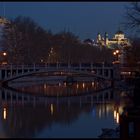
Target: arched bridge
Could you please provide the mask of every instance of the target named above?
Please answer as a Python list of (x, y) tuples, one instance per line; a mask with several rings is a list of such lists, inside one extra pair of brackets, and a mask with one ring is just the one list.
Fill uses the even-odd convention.
[(111, 64), (102, 64), (84, 63), (77, 64), (61, 63), (50, 63), (52, 64), (36, 65), (38, 64), (28, 65), (9, 65), (1, 66), (0, 71), (0, 77), (1, 83), (9, 82), (9, 81), (20, 78), (20, 77), (24, 77), (29, 75), (41, 73), (49, 73), (49, 72), (53, 73), (57, 72), (64, 73), (71, 73), (84, 74), (92, 76), (99, 78), (105, 79), (110, 80), (108, 79), (113, 79), (115, 78), (117, 69)]

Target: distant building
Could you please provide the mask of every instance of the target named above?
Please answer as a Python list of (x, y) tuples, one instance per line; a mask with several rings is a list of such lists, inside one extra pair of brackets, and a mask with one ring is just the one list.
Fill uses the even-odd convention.
[(8, 23), (10, 22), (5, 18), (0, 16), (0, 26), (4, 26), (7, 22)]
[(85, 39), (83, 42), (86, 44), (92, 45), (93, 44), (93, 40), (92, 40), (88, 38), (89, 39)]
[(115, 48), (121, 48), (125, 46), (130, 46), (130, 42), (128, 38), (125, 38), (125, 34), (121, 31), (119, 31), (121, 30), (117, 31), (112, 39), (110, 39), (108, 38), (108, 34), (106, 31), (104, 37), (102, 37), (100, 33), (97, 34), (97, 38), (96, 43), (100, 46), (104, 46), (108, 48), (114, 49)]

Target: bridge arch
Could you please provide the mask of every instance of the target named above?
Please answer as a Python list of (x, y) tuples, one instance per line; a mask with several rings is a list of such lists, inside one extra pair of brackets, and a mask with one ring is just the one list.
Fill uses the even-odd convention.
[(71, 65), (73, 64), (66, 66), (61, 65), (51, 66), (53, 65), (48, 66), (44, 65), (45, 66), (35, 65), (28, 65), (30, 66), (22, 65), (8, 65), (5, 67), (1, 67), (0, 70), (0, 84), (2, 85), (7, 83), (12, 80), (31, 75), (41, 73), (58, 72), (63, 71), (61, 72), (69, 73), (82, 74), (91, 76), (95, 77), (99, 79), (106, 80), (112, 80), (116, 74), (115, 75), (115, 71), (114, 66), (110, 65), (104, 66), (106, 65), (100, 65), (100, 66), (93, 64), (88, 63), (88, 65), (81, 65), (83, 64), (75, 65)]
[(43, 70), (33, 71), (25, 73), (21, 74), (23, 73), (19, 73), (19, 74), (12, 77), (9, 77), (3, 80), (2, 83), (3, 84), (7, 84), (7, 83), (16, 79), (18, 79), (22, 77), (25, 77), (36, 74), (47, 73), (60, 72), (64, 72), (70, 74), (68, 73), (72, 73), (84, 75), (95, 77), (95, 78), (103, 80), (105, 80), (109, 79), (104, 77), (91, 72), (86, 71), (72, 70), (67, 71), (63, 69), (58, 69), (60, 70)]

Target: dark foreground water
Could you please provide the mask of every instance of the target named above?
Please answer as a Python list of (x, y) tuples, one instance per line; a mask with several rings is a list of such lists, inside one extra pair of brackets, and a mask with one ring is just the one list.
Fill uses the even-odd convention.
[[(125, 105), (130, 104), (126, 97), (124, 92), (117, 90), (111, 89), (107, 89), (102, 91), (96, 92), (92, 89), (93, 82), (84, 83), (84, 84), (80, 82), (70, 86), (59, 84), (52, 85), (44, 83), (42, 84), (35, 84), (31, 86), (30, 84), (23, 84), (21, 89), (20, 85), (17, 89), (24, 91), (24, 93), (17, 91), (12, 91), (9, 89), (1, 89), (0, 92), (1, 97), (0, 98), (0, 138), (11, 138), (15, 137), (26, 138), (97, 138), (101, 133), (103, 128), (116, 128), (119, 124), (119, 114), (121, 114)], [(64, 94), (71, 95), (63, 97), (58, 95), (62, 95)], [(32, 94), (35, 93), (42, 93), (40, 97), (39, 94)], [(48, 96), (49, 95), (57, 95), (59, 96)], [(69, 94), (65, 93), (69, 91)], [(81, 95), (80, 93), (86, 93)], [(42, 96), (46, 94), (47, 96)]]

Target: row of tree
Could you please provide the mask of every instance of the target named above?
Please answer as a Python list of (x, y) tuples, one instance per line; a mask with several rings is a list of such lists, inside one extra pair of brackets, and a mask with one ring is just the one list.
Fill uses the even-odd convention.
[(105, 49), (105, 48), (101, 50), (97, 47), (95, 47), (82, 43), (77, 36), (76, 37), (73, 33), (64, 31), (56, 34), (52, 34), (51, 31), (47, 31), (41, 27), (30, 18), (28, 17), (24, 17), (20, 16), (16, 18), (15, 18), (5, 25), (3, 32), (3, 36), (1, 42), (2, 49), (7, 52), (7, 59), (8, 63), (17, 63), (21, 64), (22, 63), (27, 64), (34, 63), (38, 63), (43, 62), (41, 63), (52, 62), (101, 62), (105, 61), (108, 62), (112, 62), (112, 51), (108, 49)]

